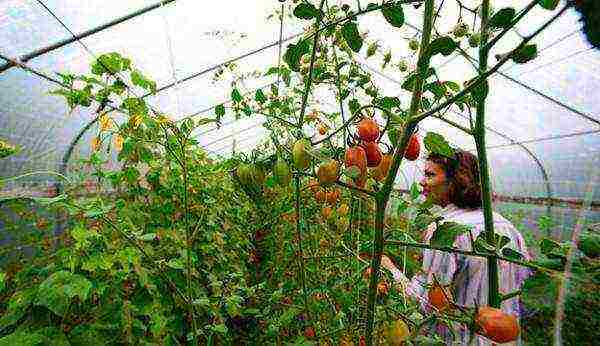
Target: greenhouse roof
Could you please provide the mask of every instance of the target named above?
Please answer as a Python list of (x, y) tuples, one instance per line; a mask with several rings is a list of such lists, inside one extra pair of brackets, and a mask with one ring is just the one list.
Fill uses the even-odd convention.
[[(80, 109), (70, 112), (63, 99), (49, 94), (55, 87), (56, 72), (86, 73), (97, 55), (115, 51), (131, 59), (135, 66), (157, 82), (159, 92), (147, 98), (154, 107), (176, 118), (211, 115), (215, 105), (228, 101), (230, 91), (228, 80), (213, 82), (213, 73), (225, 63), (234, 62), (246, 71), (263, 70), (278, 64), (280, 38), (284, 48), (303, 32), (302, 22), (285, 17), (282, 23), (275, 17), (268, 19), (281, 5), (277, 0), (259, 1), (222, 0), (215, 2), (192, 0), (153, 1), (149, 0), (109, 1), (53, 0), (34, 1), (6, 0), (0, 5), (0, 137), (23, 148), (20, 154), (2, 163), (0, 175), (12, 175), (37, 169), (57, 170), (80, 131), (96, 117), (92, 110)], [(538, 47), (538, 58), (525, 65), (509, 63), (490, 79), (487, 126), (489, 151), (496, 191), (517, 196), (548, 196), (548, 187), (554, 197), (583, 198), (586, 191), (592, 191), (595, 201), (600, 199), (598, 168), (600, 163), (600, 101), (597, 96), (600, 88), (600, 52), (591, 48), (581, 32), (578, 13), (569, 10), (534, 40)], [(255, 116), (241, 119), (225, 118), (220, 129), (209, 125), (197, 132), (198, 141), (212, 155), (229, 155), (234, 147), (238, 151), (249, 150), (265, 138), (266, 130), (262, 127), (263, 117)], [(377, 19), (378, 12), (360, 17), (360, 28), (367, 28), (370, 39), (380, 40), (384, 52), (389, 49), (395, 57), (406, 55), (408, 39), (419, 35), (422, 9), (406, 5), (406, 24), (398, 30)], [(432, 62), (442, 80), (464, 81), (474, 77), (477, 55), (475, 49), (465, 49), (472, 61), (458, 54), (446, 57), (436, 57)], [(490, 63), (496, 62), (494, 56), (513, 48), (523, 36), (532, 32), (552, 16), (552, 12), (535, 7), (523, 23), (504, 37), (490, 55)], [(407, 100), (400, 87), (404, 77), (398, 70), (382, 67), (360, 54), (358, 60), (371, 71), (385, 94)], [(474, 150), (473, 140), (433, 117), (422, 123), (421, 130), (441, 133), (453, 144), (468, 150)], [(452, 30), (458, 14), (458, 7), (446, 6), (443, 15), (435, 26), (440, 33)], [(274, 77), (260, 77), (245, 81), (244, 90), (251, 91), (274, 83)], [(398, 181), (404, 187), (419, 176), (418, 163), (404, 170)], [(494, 8), (510, 7), (523, 8), (529, 1), (494, 0)], [(78, 154), (85, 154), (93, 127), (76, 144)], [(454, 122), (468, 125), (468, 115), (454, 111), (446, 116)], [(474, 22), (473, 13), (462, 13), (465, 23)], [(322, 100), (319, 107), (335, 106), (335, 100)]]

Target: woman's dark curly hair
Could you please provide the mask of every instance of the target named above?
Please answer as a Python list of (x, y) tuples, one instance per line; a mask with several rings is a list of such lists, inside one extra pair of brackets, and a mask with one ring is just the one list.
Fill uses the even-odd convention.
[(482, 204), (478, 161), (476, 156), (468, 152), (456, 149), (454, 158), (450, 158), (435, 154), (430, 154), (426, 159), (440, 165), (444, 170), (449, 183), (449, 202), (460, 208), (469, 208), (471, 209), (480, 208)]

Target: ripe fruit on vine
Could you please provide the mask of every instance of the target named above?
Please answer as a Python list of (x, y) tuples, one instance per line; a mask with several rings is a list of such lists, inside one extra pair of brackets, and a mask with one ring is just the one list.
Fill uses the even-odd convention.
[(287, 163), (283, 159), (279, 158), (278, 158), (274, 166), (273, 173), (275, 179), (279, 185), (283, 186), (287, 186), (291, 180), (292, 177), (291, 172)]
[(357, 167), (359, 172), (358, 177), (352, 179), (358, 181), (362, 180), (366, 176), (367, 164), (367, 160), (365, 151), (362, 147), (358, 146), (354, 146), (347, 149), (345, 153), (345, 163), (346, 169), (350, 169), (352, 167)]
[(517, 319), (514, 315), (510, 315), (502, 311), (502, 310), (486, 306), (479, 308), (475, 319), (475, 323), (477, 328), (476, 332), (497, 343), (506, 343), (516, 340), (519, 334), (519, 327)]
[(313, 338), (315, 337), (315, 333), (313, 327), (307, 327), (304, 332), (304, 336), (307, 338)]
[(308, 186), (312, 193), (315, 194), (320, 190), (320, 188), (317, 180), (313, 178), (311, 178), (308, 183)]
[(365, 117), (359, 122), (358, 127), (358, 134), (361, 140), (367, 142), (372, 142), (376, 141), (379, 137), (380, 132), (378, 124), (371, 118)]
[(377, 293), (382, 296), (386, 296), (388, 293), (388, 286), (386, 282), (384, 281), (380, 281), (377, 286)]
[(332, 159), (327, 162), (322, 164), (318, 168), (317, 173), (318, 181), (321, 186), (327, 186), (333, 184), (338, 179), (339, 171), (339, 164), (336, 160)]
[(413, 50), (414, 51), (418, 50), (419, 46), (419, 42), (417, 40), (413, 39), (409, 41), (409, 49)]
[(326, 201), (330, 204), (336, 204), (340, 196), (340, 191), (339, 189), (335, 189), (328, 192), (327, 191), (326, 197)]
[(410, 335), (410, 331), (407, 324), (402, 319), (398, 319), (390, 324), (387, 331), (387, 341), (389, 345), (398, 346), (403, 344), (407, 339)]
[(420, 144), (417, 136), (416, 135), (412, 135), (410, 139), (404, 155), (405, 158), (411, 161), (415, 161), (419, 157), (420, 151)]
[(377, 143), (375, 142), (363, 142), (361, 146), (365, 149), (366, 156), (367, 160), (367, 166), (370, 167), (377, 167), (380, 163), (382, 159), (382, 153)]
[(429, 303), (434, 307), (440, 311), (448, 310), (451, 306), (450, 302), (447, 297), (448, 293), (444, 291), (443, 287), (436, 283), (430, 288), (428, 293)]
[(315, 198), (317, 201), (318, 202), (322, 203), (326, 201), (326, 192), (322, 190), (318, 190), (315, 194)]
[(361, 335), (359, 339), (359, 346), (366, 346), (366, 340), (365, 336)]
[(311, 159), (309, 151), (311, 150), (311, 145), (309, 141), (305, 139), (299, 139), (294, 145), (292, 151), (292, 157), (294, 164), (297, 169), (302, 171), (306, 169), (310, 164)]
[(380, 182), (383, 181), (386, 177), (388, 173), (391, 166), (392, 160), (392, 156), (388, 154), (384, 154), (378, 166), (373, 169), (372, 171), (372, 175), (375, 180)]

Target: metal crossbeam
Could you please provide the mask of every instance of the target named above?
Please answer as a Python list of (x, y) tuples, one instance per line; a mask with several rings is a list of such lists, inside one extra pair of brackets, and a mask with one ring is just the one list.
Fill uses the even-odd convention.
[(164, 0), (151, 5), (150, 5), (127, 15), (113, 20), (69, 38), (57, 42), (46, 47), (41, 48), (23, 55), (16, 59), (7, 63), (0, 65), (0, 73), (19, 65), (14, 60), (24, 63), (28, 62), (28, 61), (65, 46), (114, 26), (153, 10), (158, 8), (166, 4), (176, 1), (177, 0)]

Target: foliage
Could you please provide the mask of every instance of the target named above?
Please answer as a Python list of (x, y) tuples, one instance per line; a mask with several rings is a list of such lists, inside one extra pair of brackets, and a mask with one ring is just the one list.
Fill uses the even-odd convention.
[[(386, 213), (393, 185), (408, 145), (418, 149), (406, 158), (417, 159), (420, 151), (417, 123), (433, 114), (453, 125), (443, 116), (450, 107), (471, 111), (491, 90), (483, 74), (462, 83), (440, 80), (438, 72), (428, 64), (435, 55), (450, 56), (467, 40), (472, 47), (489, 44), (475, 39), (460, 18), (452, 32), (433, 34), (433, 1), (426, 1), (428, 16), (420, 42), (412, 37), (409, 55), (395, 62), (390, 50), (382, 56), (382, 66), (397, 66), (403, 78), (401, 95), (385, 95), (357, 56), (366, 45), (366, 59), (374, 59), (387, 47), (360, 30), (359, 15), (376, 12), (394, 29), (404, 26), (404, 1), (386, 1), (363, 8), (305, 1), (288, 6), (290, 15), (306, 24), (304, 35), (286, 47), (282, 64), (245, 74), (232, 63), (216, 71), (214, 81), (232, 74), (230, 101), (214, 107), (214, 117), (186, 117), (177, 121), (150, 106), (143, 97), (157, 92), (157, 85), (134, 66), (131, 60), (114, 52), (101, 55), (92, 63), (90, 75), (59, 74), (65, 86), (52, 93), (64, 97), (70, 108), (97, 106), (99, 129), (91, 144), (92, 154), (83, 163), (105, 195), (92, 192), (78, 194), (82, 187), (73, 183), (59, 196), (28, 199), (65, 215), (70, 221), (54, 252), (50, 245), (3, 277), (1, 340), (6, 343), (35, 343), (112, 344), (150, 343), (167, 344), (313, 343), (317, 337), (328, 344), (350, 339), (371, 343), (373, 338), (408, 338), (408, 344), (433, 343), (437, 336), (419, 335), (421, 327), (432, 322), (473, 324), (474, 307), (458, 307), (456, 312), (422, 316), (419, 303), (408, 299), (379, 264), (385, 242), (397, 239), (406, 247), (440, 248), (448, 252), (459, 252), (453, 247), (456, 236), (469, 231), (465, 226), (440, 220), (431, 202), (420, 198), (416, 183), (408, 193), (393, 199), (395, 212)], [(230, 114), (236, 118), (262, 115), (271, 136), (251, 153), (217, 161), (210, 160), (194, 138), (197, 128), (217, 123)], [(538, 268), (538, 264), (523, 261), (524, 256), (509, 248), (507, 238), (487, 230), (471, 243), (474, 255), (490, 259), (498, 258)], [(455, 153), (441, 134), (427, 133), (424, 142), (427, 151), (450, 157)], [(275, 75), (284, 82), (256, 90), (244, 90), (244, 77)], [(516, 63), (526, 63), (537, 56), (537, 47), (526, 40), (508, 55)], [(418, 250), (389, 256), (409, 273), (420, 269)], [(545, 256), (565, 262), (569, 247), (546, 239), (540, 248)], [(517, 11), (505, 8), (492, 17), (492, 29), (510, 28)], [(330, 92), (340, 111), (318, 110), (318, 92)], [(430, 244), (420, 244), (421, 234), (433, 222), (437, 227)], [(483, 127), (461, 128), (481, 143)], [(120, 167), (111, 170), (104, 166), (115, 153)], [(10, 201), (17, 212), (23, 201)], [(504, 34), (495, 29), (491, 36), (498, 39)], [(410, 97), (411, 105), (403, 105), (401, 97)], [(111, 114), (114, 110), (124, 115), (124, 121)], [(346, 170), (338, 170), (343, 156)], [(385, 150), (387, 167), (381, 167)]]

